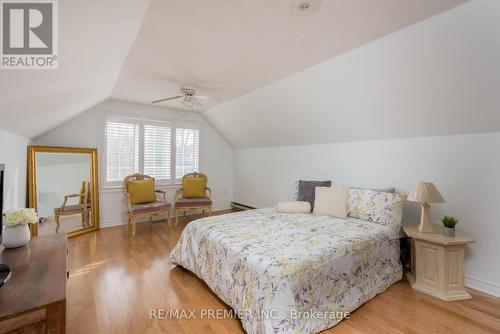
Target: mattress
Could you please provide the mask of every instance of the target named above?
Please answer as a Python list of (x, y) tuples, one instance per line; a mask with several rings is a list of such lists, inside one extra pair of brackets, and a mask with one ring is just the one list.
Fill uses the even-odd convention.
[(343, 219), (307, 214), (280, 214), (273, 207), (205, 218), (190, 222), (186, 227), (170, 256), (170, 261), (189, 270), (200, 278), (227, 304), (232, 307), (247, 333), (315, 333), (335, 325), (351, 312), (402, 278), (402, 269), (399, 257), (399, 241), (388, 227), (355, 219)]

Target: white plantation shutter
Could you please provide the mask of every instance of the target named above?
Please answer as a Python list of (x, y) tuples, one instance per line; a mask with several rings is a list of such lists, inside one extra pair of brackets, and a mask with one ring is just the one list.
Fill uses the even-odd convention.
[(171, 126), (144, 124), (144, 173), (159, 180), (169, 180), (171, 177), (171, 166), (170, 162), (171, 158)]
[(174, 122), (115, 117), (110, 116), (105, 122), (105, 139), (104, 143), (105, 161), (103, 168), (105, 176), (105, 187), (122, 186), (124, 177), (136, 173), (142, 173), (152, 176), (157, 180), (157, 184), (164, 185), (178, 183), (185, 174), (199, 170), (199, 152), (200, 130), (194, 125), (178, 125)]
[(198, 171), (199, 167), (199, 131), (198, 129), (182, 127), (177, 127), (175, 130), (176, 151), (175, 152), (175, 178), (178, 180), (182, 178), (185, 174)]
[(138, 124), (132, 122), (118, 121), (106, 121), (106, 181), (122, 181), (125, 176), (139, 172), (139, 134), (140, 128)]

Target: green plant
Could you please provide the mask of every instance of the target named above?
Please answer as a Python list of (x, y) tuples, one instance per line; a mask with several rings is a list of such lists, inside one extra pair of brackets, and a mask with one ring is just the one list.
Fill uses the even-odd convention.
[(456, 217), (450, 216), (445, 215), (442, 219), (442, 222), (445, 227), (450, 228), (455, 228), (455, 226), (459, 221)]

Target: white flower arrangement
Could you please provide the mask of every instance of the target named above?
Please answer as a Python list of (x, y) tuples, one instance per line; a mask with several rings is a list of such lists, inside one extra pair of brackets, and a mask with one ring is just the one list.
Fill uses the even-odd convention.
[(20, 209), (13, 209), (6, 212), (5, 213), (4, 225), (9, 226), (14, 226), (22, 224), (34, 224), (38, 222), (38, 217), (35, 209), (29, 208), (22, 208)]

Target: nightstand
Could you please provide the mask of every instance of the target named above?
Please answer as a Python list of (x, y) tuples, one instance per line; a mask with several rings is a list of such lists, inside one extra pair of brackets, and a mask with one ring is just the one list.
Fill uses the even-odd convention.
[(418, 231), (417, 225), (403, 225), (404, 232), (411, 238), (411, 272), (406, 274), (406, 276), (412, 288), (446, 301), (450, 301), (466, 299), (470, 299), (471, 295), (464, 289), (464, 246), (468, 243), (475, 242), (472, 238), (464, 233), (456, 231), (456, 237), (447, 237), (442, 234), (441, 230), (437, 233), (423, 233)]

